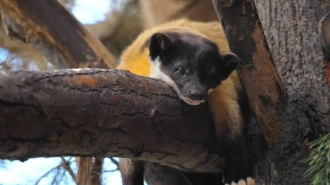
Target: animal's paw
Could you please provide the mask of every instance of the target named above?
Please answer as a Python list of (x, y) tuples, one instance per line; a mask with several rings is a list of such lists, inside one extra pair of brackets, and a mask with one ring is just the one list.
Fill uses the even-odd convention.
[(225, 167), (223, 175), (223, 180), (225, 185), (255, 185), (255, 182), (253, 178), (251, 177), (252, 173), (247, 166), (249, 165), (241, 165), (244, 163), (229, 163), (229, 161)]
[(242, 179), (237, 182), (232, 181), (231, 183), (225, 183), (225, 185), (255, 185), (255, 182), (253, 178), (249, 177), (248, 177), (244, 180), (242, 180)]

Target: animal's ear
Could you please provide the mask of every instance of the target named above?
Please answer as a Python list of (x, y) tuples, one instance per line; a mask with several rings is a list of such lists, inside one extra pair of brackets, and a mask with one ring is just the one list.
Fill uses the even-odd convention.
[(151, 59), (153, 60), (157, 57), (159, 56), (160, 58), (164, 57), (164, 56), (166, 53), (170, 48), (172, 44), (171, 38), (165, 34), (161, 33), (156, 33), (151, 36), (150, 44), (149, 48), (150, 54)]
[(227, 79), (230, 74), (236, 69), (238, 65), (240, 60), (236, 55), (232, 53), (229, 53), (222, 56), (222, 61), (224, 65), (223, 66), (222, 71), (222, 75), (223, 79), (221, 80), (223, 80)]

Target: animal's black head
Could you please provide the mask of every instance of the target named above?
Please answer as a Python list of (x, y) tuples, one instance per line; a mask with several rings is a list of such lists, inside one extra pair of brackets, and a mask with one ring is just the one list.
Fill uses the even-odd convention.
[(153, 68), (150, 77), (160, 79), (164, 81), (174, 88), (180, 98), (190, 105), (197, 105), (204, 102), (209, 92), (215, 88), (235, 70), (238, 64), (239, 60), (237, 56), (233, 54), (220, 55), (219, 49), (215, 43), (201, 36), (189, 33), (177, 32), (169, 32), (167, 33), (156, 33), (152, 35), (149, 46), (151, 66)]

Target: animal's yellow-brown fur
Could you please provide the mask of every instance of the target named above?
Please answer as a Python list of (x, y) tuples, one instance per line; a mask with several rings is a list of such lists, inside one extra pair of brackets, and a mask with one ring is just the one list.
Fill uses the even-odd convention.
[[(189, 21), (185, 19), (170, 22), (145, 31), (124, 51), (121, 57), (121, 62), (117, 68), (120, 69), (125, 69), (135, 74), (148, 77), (150, 74), (150, 62), (148, 59), (149, 53), (149, 49), (144, 43), (156, 32), (168, 32), (170, 31), (187, 32), (193, 33), (210, 39), (218, 45), (221, 54), (229, 53), (230, 51), (228, 44), (221, 25), (217, 22), (210, 22), (206, 23)], [(238, 92), (242, 90), (235, 70), (229, 77), (208, 96), (208, 101), (214, 116), (215, 121), (216, 135), (229, 136), (224, 139), (229, 139), (242, 132), (242, 117), (238, 103)]]

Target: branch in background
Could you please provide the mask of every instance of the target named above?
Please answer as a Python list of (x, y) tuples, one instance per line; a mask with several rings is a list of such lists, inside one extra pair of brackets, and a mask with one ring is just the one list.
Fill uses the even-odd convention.
[(221, 170), (223, 166), (223, 154), (220, 148), (215, 147), (215, 138), (213, 128), (213, 121), (206, 104), (199, 106), (189, 106), (178, 99), (174, 91), (163, 82), (148, 78), (137, 76), (127, 72), (118, 70), (87, 69), (85, 70), (64, 70), (41, 72), (29, 71), (6, 72), (1, 70), (0, 77), (0, 121), (0, 158), (24, 160), (31, 157), (68, 155), (73, 156), (111, 156), (126, 157), (155, 162), (176, 168), (199, 172), (216, 172)]
[(50, 173), (54, 171), (59, 169), (60, 168), (62, 164), (59, 164), (59, 165), (53, 168), (48, 171), (43, 175), (36, 181), (35, 185), (38, 185), (42, 179), (49, 175)]
[[(0, 64), (2, 69), (10, 69), (13, 67), (15, 68), (12, 63), (18, 59), (22, 61), (23, 65), (28, 64), (30, 64), (32, 60), (37, 66), (39, 70), (45, 70), (49, 67), (47, 67), (47, 62), (48, 62), (45, 57), (38, 52), (32, 45), (25, 43), (18, 39), (13, 37), (8, 36), (4, 31), (0, 25), (0, 47), (4, 48), (9, 51), (5, 60)], [(2, 52), (2, 56), (6, 56), (4, 52)], [(23, 69), (27, 69), (29, 68), (25, 68)]]
[(93, 164), (93, 158), (91, 157), (76, 157), (75, 156), (78, 169), (75, 182), (76, 180), (77, 185), (83, 185), (87, 184), (91, 182), (91, 172)]
[[(283, 121), (283, 115), (288, 99), (286, 91), (278, 74), (271, 54), (260, 22), (255, 4), (253, 0), (236, 0), (232, 1), (212, 0), (219, 18), (223, 26), (230, 48), (233, 53), (237, 54), (241, 61), (240, 65), (237, 70), (241, 82), (248, 96), (250, 106), (263, 133), (269, 145), (270, 146), (276, 142), (280, 134), (280, 126)], [(238, 14), (240, 18), (237, 18)]]
[(65, 160), (65, 158), (61, 156), (61, 160), (62, 160), (61, 166), (69, 173), (72, 178), (74, 182), (76, 182), (75, 177), (75, 175), (71, 167), (70, 166), (71, 161), (70, 163), (71, 157), (69, 160)]
[(119, 170), (119, 168), (115, 168), (117, 169), (109, 170), (102, 170), (102, 173), (110, 173), (115, 172)]
[(117, 169), (119, 169), (119, 162), (114, 159), (113, 157), (109, 157), (109, 159), (110, 159), (112, 163), (116, 165)]
[(94, 157), (94, 159), (91, 171), (91, 176), (90, 183), (94, 185), (101, 185), (102, 169), (104, 158), (102, 157)]
[(120, 11), (121, 12), (116, 13), (112, 13), (107, 16), (106, 20), (95, 24), (84, 25), (90, 33), (94, 36), (101, 40), (110, 40), (112, 37), (116, 32), (123, 22), (123, 19), (129, 10), (131, 6), (137, 3), (137, 0), (127, 0)]
[(86, 28), (77, 21), (57, 0), (37, 1), (33, 3), (28, 1), (12, 0), (1, 0), (0, 5), (3, 22), (8, 33), (21, 39), (25, 42), (31, 43), (43, 53), (46, 58), (55, 66), (61, 68), (76, 67), (95, 67), (114, 68), (118, 62), (115, 59), (102, 44), (99, 40), (90, 35)]
[(113, 157), (109, 157), (110, 161), (116, 166), (116, 168), (111, 170), (104, 170), (101, 172), (107, 172), (105, 173), (110, 172), (114, 172), (119, 170), (119, 162), (114, 159)]

